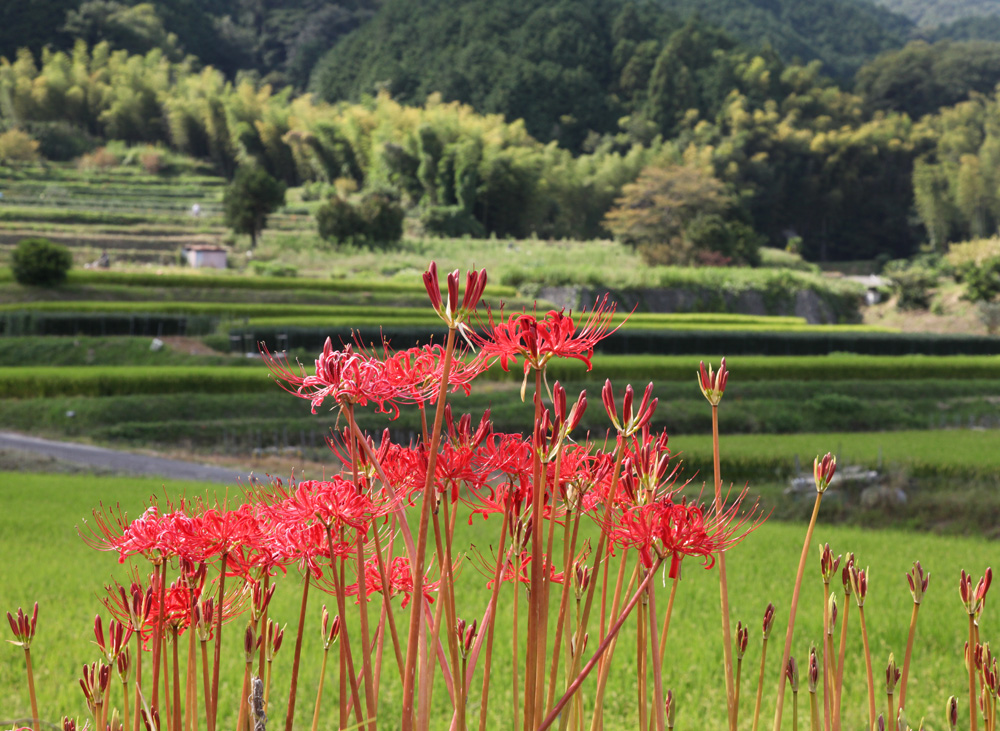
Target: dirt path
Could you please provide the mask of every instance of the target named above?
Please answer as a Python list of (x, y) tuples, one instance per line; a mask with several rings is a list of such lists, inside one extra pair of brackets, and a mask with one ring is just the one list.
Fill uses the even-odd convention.
[(54, 441), (0, 430), (0, 449), (8, 449), (44, 455), (58, 460), (126, 474), (156, 475), (171, 479), (215, 482), (230, 485), (255, 479), (252, 475), (238, 469), (204, 465), (191, 462), (139, 454), (75, 443)]

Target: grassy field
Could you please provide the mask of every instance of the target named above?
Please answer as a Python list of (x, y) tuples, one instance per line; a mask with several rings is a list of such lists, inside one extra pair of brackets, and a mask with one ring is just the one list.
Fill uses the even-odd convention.
[[(149, 493), (200, 494), (205, 486), (172, 482), (165, 487), (150, 479), (0, 473), (0, 497), (5, 507), (0, 523), (0, 549), (8, 559), (0, 563), (0, 611), (40, 602), (39, 633), (32, 648), (43, 718), (56, 723), (62, 714), (84, 716), (86, 710), (76, 681), (81, 665), (97, 658), (89, 634), (102, 585), (126, 573), (111, 555), (96, 553), (84, 546), (74, 529), (96, 504), (120, 501), (134, 516)], [(931, 584), (920, 613), (908, 703), (911, 725), (924, 718), (927, 731), (944, 730), (943, 705), (948, 695), (964, 696), (962, 650), (967, 624), (957, 596), (958, 571), (963, 568), (978, 576), (996, 556), (995, 544), (974, 538), (959, 539), (828, 526), (821, 513), (804, 585), (793, 652), (803, 666), (809, 643), (819, 641), (822, 590), (815, 564), (816, 545), (829, 541), (836, 552), (855, 551), (860, 565), (871, 567), (871, 587), (866, 611), (876, 672), (879, 676), (890, 651), (902, 657), (912, 601), (903, 575), (918, 558), (932, 575)], [(744, 661), (741, 715), (745, 727), (752, 713), (753, 683), (759, 663), (760, 618), (769, 600), (779, 608), (767, 659), (764, 723), (772, 717), (782, 638), (804, 525), (773, 522), (761, 528), (727, 556), (733, 618), (751, 626), (750, 648)], [(685, 565), (671, 627), (664, 682), (678, 697), (678, 728), (721, 729), (724, 724), (724, 691), (721, 679), (717, 574), (690, 560)], [(634, 637), (629, 624), (618, 646), (608, 691), (605, 729), (616, 731), (636, 728)], [(490, 729), (510, 729), (511, 667), (505, 640), (511, 636), (510, 586), (504, 586), (497, 630), (498, 645), (492, 677)], [(864, 670), (856, 609), (852, 609), (845, 686), (845, 728), (861, 728), (866, 710)], [(333, 599), (316, 593), (311, 596), (296, 728), (310, 721), (318, 667), (318, 618), (320, 605)], [(6, 645), (7, 659), (0, 663), (0, 706), (6, 719), (28, 713), (20, 650)], [(460, 614), (471, 617), (480, 613), (488, 597), (484, 580), (470, 564), (460, 573)], [(280, 621), (294, 623), (300, 583), (291, 577), (280, 579), (271, 614)], [(399, 701), (397, 686), (387, 672), (382, 693), (379, 729), (393, 729)], [(272, 702), (280, 710), (285, 702), (291, 654), (288, 639), (277, 659)], [(461, 528), (457, 546), (475, 543), (482, 549), (492, 540), (482, 533), (499, 527), (492, 522)], [(223, 678), (221, 695), (235, 704), (238, 680), (235, 653), (224, 652), (229, 659)], [(995, 639), (998, 621), (988, 602), (981, 628), (983, 639)], [(327, 682), (327, 707), (332, 714), (337, 692), (333, 673)], [(229, 650), (235, 649), (238, 623), (228, 633)], [(658, 585), (658, 607), (664, 608), (667, 590)], [(231, 721), (232, 704), (223, 708), (223, 727)], [(445, 712), (445, 699), (436, 696), (438, 712)], [(807, 694), (802, 690), (799, 709), (807, 707)], [(790, 707), (786, 712), (785, 728), (791, 728)]]

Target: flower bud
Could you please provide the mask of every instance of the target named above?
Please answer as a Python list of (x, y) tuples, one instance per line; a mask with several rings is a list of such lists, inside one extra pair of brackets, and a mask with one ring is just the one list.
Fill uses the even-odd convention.
[(711, 365), (706, 369), (703, 361), (699, 363), (699, 386), (703, 394), (712, 406), (717, 407), (720, 402), (725, 390), (728, 379), (729, 372), (726, 366), (726, 361), (723, 357), (718, 372), (713, 372)]
[(853, 553), (848, 553), (843, 564), (841, 575), (845, 597), (849, 597), (852, 593), (851, 574), (855, 561), (855, 557)]
[(900, 678), (901, 672), (897, 666), (894, 658), (894, 654), (890, 653), (885, 673), (886, 683), (886, 693), (890, 695), (894, 693), (897, 684)]
[(873, 727), (875, 731), (886, 731), (886, 724), (884, 716), (885, 715), (880, 713)]
[(859, 608), (863, 607), (866, 599), (868, 588), (868, 577), (869, 569), (856, 569), (852, 567), (851, 576), (851, 582), (856, 602)]
[(924, 571), (919, 561), (915, 561), (911, 570), (907, 575), (907, 580), (909, 584), (910, 590), (914, 603), (919, 605), (928, 586), (929, 582), (929, 572), (925, 575)]
[(958, 703), (956, 697), (953, 695), (948, 698), (946, 705), (946, 717), (948, 725), (951, 731), (956, 731), (958, 720)]
[(820, 553), (821, 573), (824, 584), (828, 585), (840, 565), (841, 560), (841, 556), (834, 557), (831, 549), (828, 543), (820, 548)]
[(666, 693), (665, 704), (665, 712), (667, 728), (672, 730), (675, 724), (676, 706), (675, 697), (672, 689), (668, 689)]
[(749, 628), (743, 626), (741, 622), (738, 622), (735, 640), (737, 659), (741, 661), (745, 654), (748, 644)]
[(765, 641), (769, 638), (775, 617), (775, 606), (770, 602), (765, 610), (762, 624), (763, 638)]
[(828, 625), (826, 629), (827, 635), (832, 636), (836, 625), (838, 609), (835, 594), (831, 594), (829, 597), (827, 607), (827, 615), (829, 619)]
[(819, 673), (818, 660), (815, 645), (810, 648), (808, 668), (808, 677), (809, 693), (816, 693), (818, 685)]
[(832, 480), (836, 470), (836, 458), (829, 452), (821, 459), (817, 456), (814, 461), (814, 480), (818, 494), (823, 494), (829, 486)]
[(785, 675), (788, 681), (793, 694), (798, 692), (799, 684), (799, 676), (797, 664), (794, 657), (789, 657), (789, 659), (785, 669)]

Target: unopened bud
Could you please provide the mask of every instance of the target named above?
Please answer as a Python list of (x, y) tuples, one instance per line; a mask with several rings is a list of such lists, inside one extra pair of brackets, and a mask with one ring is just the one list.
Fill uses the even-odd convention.
[(768, 639), (772, 629), (775, 617), (775, 612), (776, 610), (773, 603), (769, 603), (765, 610), (762, 624), (763, 638), (765, 641)]
[(956, 731), (958, 720), (958, 703), (956, 697), (952, 695), (948, 699), (946, 703), (946, 717), (948, 725), (951, 731)]
[(736, 634), (736, 649), (737, 659), (741, 661), (744, 656), (748, 645), (749, 628), (743, 626), (741, 622), (738, 622)]
[(832, 480), (836, 470), (836, 459), (831, 453), (827, 453), (822, 459), (817, 456), (814, 461), (814, 480), (818, 494), (823, 494), (829, 486)]
[(900, 678), (901, 672), (897, 666), (894, 658), (894, 654), (890, 653), (885, 673), (886, 683), (886, 692), (890, 695), (894, 693), (897, 684)]
[(810, 648), (807, 678), (808, 676), (809, 693), (816, 693), (818, 685), (819, 671), (818, 660), (815, 647), (814, 646)]
[(788, 681), (793, 694), (798, 692), (799, 686), (799, 676), (797, 664), (794, 657), (790, 657), (785, 668), (785, 675)]
[(907, 579), (912, 597), (915, 604), (920, 604), (929, 584), (929, 572), (925, 574), (920, 562), (915, 561), (911, 570), (907, 575)]

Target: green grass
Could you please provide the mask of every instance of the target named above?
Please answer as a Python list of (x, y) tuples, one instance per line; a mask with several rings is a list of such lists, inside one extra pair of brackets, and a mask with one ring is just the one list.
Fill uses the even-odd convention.
[[(755, 434), (727, 435), (722, 439), (723, 465), (735, 463), (743, 465), (758, 464), (757, 472), (777, 469), (784, 464), (786, 472), (797, 457), (806, 470), (810, 469), (814, 457), (830, 452), (838, 455), (843, 463), (875, 466), (880, 460), (887, 465), (905, 466), (916, 474), (933, 471), (940, 475), (977, 473), (983, 475), (996, 475), (1000, 470), (1000, 430), (950, 430), (894, 431), (868, 433)], [(704, 435), (679, 435), (670, 441), (672, 448), (703, 464), (709, 463), (711, 456), (711, 437)], [(725, 433), (725, 402), (720, 408), (720, 428)]]
[[(56, 723), (63, 714), (84, 717), (86, 708), (76, 682), (82, 665), (97, 659), (91, 640), (92, 616), (101, 609), (96, 596), (113, 575), (123, 581), (128, 574), (112, 555), (96, 553), (82, 544), (74, 529), (96, 504), (119, 502), (134, 516), (150, 492), (163, 493), (159, 481), (149, 479), (5, 473), (0, 474), (0, 497), (5, 507), (0, 520), (0, 548), (7, 559), (0, 563), (0, 611), (40, 602), (38, 632), (32, 651), (43, 719)], [(956, 539), (901, 532), (882, 532), (826, 525), (822, 511), (810, 557), (820, 543), (829, 542), (836, 553), (855, 551), (859, 563), (872, 569), (866, 613), (877, 677), (891, 650), (901, 662), (912, 603), (903, 575), (918, 558), (932, 577), (920, 611), (908, 703), (911, 724), (924, 718), (927, 731), (944, 730), (943, 701), (952, 693), (963, 700), (965, 687), (962, 650), (968, 626), (955, 590), (960, 568), (979, 576), (996, 555), (996, 544), (974, 538)], [(767, 657), (763, 723), (770, 724), (789, 599), (805, 525), (771, 522), (727, 555), (732, 617), (751, 627), (749, 649), (743, 665), (742, 725), (747, 727), (753, 709), (753, 684), (759, 663), (760, 618), (768, 601), (779, 607)], [(676, 694), (678, 728), (722, 729), (725, 712), (718, 607), (718, 575), (689, 559), (685, 566), (671, 625), (664, 684)], [(607, 695), (605, 727), (609, 731), (636, 729), (634, 632), (629, 621), (619, 643)], [(511, 592), (508, 584), (501, 593), (488, 729), (511, 729)], [(309, 601), (296, 729), (310, 723), (319, 660), (317, 628), (320, 603), (332, 604), (331, 597), (314, 592)], [(862, 728), (867, 707), (857, 609), (852, 607), (845, 677), (845, 728)], [(819, 641), (822, 589), (813, 558), (807, 566), (793, 653), (803, 667), (809, 644)], [(20, 649), (5, 644), (6, 661), (0, 663), (0, 705), (6, 718), (23, 717), (28, 711)], [(231, 710), (239, 691), (238, 620), (227, 629), (221, 690), (226, 706), (221, 727), (232, 724)], [(484, 579), (467, 561), (459, 579), (459, 616), (478, 617), (488, 598)], [(300, 589), (293, 573), (279, 579), (271, 615), (293, 632)], [(291, 655), (289, 636), (276, 661), (271, 718), (283, 719)], [(456, 545), (463, 550), (473, 542), (485, 551), (500, 523), (493, 520), (468, 526), (460, 519)], [(378, 729), (394, 729), (399, 700), (398, 684), (387, 666)], [(332, 728), (337, 674), (331, 666), (322, 728)], [(983, 639), (997, 638), (998, 618), (988, 601), (981, 625)], [(172, 497), (203, 492), (206, 486), (171, 482), (166, 489)], [(436, 684), (434, 729), (445, 725), (446, 703)], [(656, 580), (658, 611), (663, 612), (668, 591)], [(809, 707), (803, 679), (800, 712)], [(791, 728), (789, 701), (784, 728)], [(472, 697), (480, 695), (477, 676)]]

